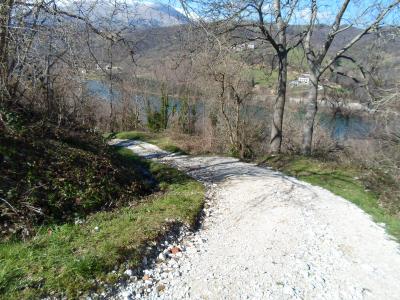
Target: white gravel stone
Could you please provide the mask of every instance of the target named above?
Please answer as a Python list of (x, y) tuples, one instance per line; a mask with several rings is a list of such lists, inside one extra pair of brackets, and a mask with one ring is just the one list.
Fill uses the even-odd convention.
[[(206, 184), (208, 188), (206, 199), (210, 214), (204, 221), (200, 230), (176, 244), (182, 249), (182, 257), (175, 257), (159, 263), (164, 267), (158, 269), (160, 279), (169, 276), (169, 280), (161, 279), (166, 288), (160, 294), (156, 289), (158, 282), (154, 282), (150, 291), (142, 299), (396, 299), (400, 299), (400, 256), (399, 245), (387, 235), (382, 227), (375, 224), (367, 214), (351, 203), (323, 189), (273, 171), (226, 157), (194, 157), (171, 154), (143, 141), (116, 141), (142, 156), (159, 156), (158, 161), (167, 163), (187, 172), (191, 176)], [(123, 292), (123, 287), (114, 298), (119, 299)], [(166, 266), (173, 270), (169, 273)], [(182, 272), (180, 277), (177, 272)]]

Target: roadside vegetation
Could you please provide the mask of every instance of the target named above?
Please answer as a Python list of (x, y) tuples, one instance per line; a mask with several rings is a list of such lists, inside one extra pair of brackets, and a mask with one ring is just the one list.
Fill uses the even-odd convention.
[(36, 226), (44, 224), (60, 224), (66, 222), (71, 222), (78, 218), (99, 210), (110, 209), (120, 206), (130, 199), (131, 195), (138, 196), (148, 193), (150, 188), (143, 179), (139, 169), (134, 164), (130, 167), (123, 165), (116, 155), (105, 145), (100, 136), (96, 135), (89, 135), (83, 132), (76, 132), (71, 135), (65, 132), (57, 132), (58, 137), (49, 133), (46, 137), (35, 135), (29, 130), (27, 134), (5, 134), (0, 137), (1, 143), (0, 150), (3, 160), (1, 166), (0, 190), (2, 194), (2, 210), (0, 227), (1, 236), (5, 238), (16, 236), (23, 238), (29, 238), (35, 234)]
[(0, 182), (2, 194), (0, 257), (0, 299), (36, 299), (51, 295), (59, 297), (77, 298), (91, 291), (101, 291), (105, 284), (122, 279), (124, 270), (140, 268), (148, 246), (162, 238), (173, 226), (184, 224), (191, 227), (195, 224), (203, 205), (204, 189), (202, 185), (179, 171), (157, 163), (140, 159), (127, 149), (107, 146), (99, 135), (87, 133), (83, 130), (69, 131), (70, 135), (65, 132), (58, 132), (57, 136), (47, 133), (46, 138), (29, 134), (31, 130), (23, 125), (24, 129), (2, 135), (1, 148), (2, 164)]

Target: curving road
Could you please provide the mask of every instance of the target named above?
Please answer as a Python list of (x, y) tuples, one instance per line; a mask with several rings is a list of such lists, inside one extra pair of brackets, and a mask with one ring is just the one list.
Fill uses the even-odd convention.
[[(148, 294), (146, 298), (163, 299), (400, 299), (400, 256), (399, 245), (388, 236), (383, 228), (373, 222), (369, 216), (356, 206), (324, 189), (305, 183), (272, 170), (241, 162), (233, 158), (208, 156), (196, 157), (171, 154), (143, 141), (114, 141), (144, 157), (167, 163), (187, 172), (191, 176), (213, 186), (213, 201), (211, 216), (207, 217), (201, 229), (182, 243), (183, 253), (174, 267), (179, 269), (179, 275), (162, 281), (163, 288)], [(119, 293), (121, 297), (134, 297), (134, 292), (130, 295), (126, 292)]]

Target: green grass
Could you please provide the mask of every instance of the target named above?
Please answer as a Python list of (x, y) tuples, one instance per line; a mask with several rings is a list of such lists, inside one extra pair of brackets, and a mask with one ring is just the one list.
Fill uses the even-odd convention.
[(250, 72), (249, 76), (254, 79), (255, 84), (256, 84), (269, 87), (274, 87), (276, 83), (276, 81), (278, 77), (278, 72), (275, 70), (268, 74), (263, 70), (259, 69), (252, 69), (248, 72)]
[(127, 132), (122, 132), (114, 134), (105, 134), (105, 138), (109, 139), (113, 138), (126, 139), (131, 139), (144, 141), (156, 145), (162, 149), (173, 153), (177, 153), (186, 154), (184, 150), (175, 145), (171, 139), (168, 136), (161, 133), (151, 133), (139, 131), (125, 131)]
[[(400, 219), (383, 208), (379, 204), (379, 191), (370, 190), (366, 188), (366, 181), (370, 179), (370, 174), (365, 174), (365, 172), (358, 167), (345, 166), (331, 162), (326, 162), (313, 158), (308, 158), (300, 156), (288, 156), (283, 155), (279, 156), (271, 156), (264, 160), (264, 163), (289, 175), (294, 176), (304, 181), (324, 188), (339, 196), (340, 196), (354, 203), (373, 217), (374, 221), (386, 224), (387, 231), (398, 240), (400, 240)], [(383, 178), (380, 178), (380, 184), (384, 185)]]
[[(160, 191), (131, 206), (127, 206), (110, 211), (106, 211), (95, 213), (86, 218), (84, 224), (67, 224), (44, 227), (38, 231), (35, 237), (28, 241), (8, 241), (0, 244), (0, 299), (36, 299), (50, 294), (63, 295), (69, 298), (76, 298), (83, 292), (100, 287), (95, 281), (110, 282), (115, 281), (124, 269), (118, 269), (126, 260), (131, 268), (140, 265), (143, 249), (152, 241), (156, 241), (167, 229), (168, 225), (167, 218), (193, 226), (203, 205), (204, 189), (202, 185), (179, 171), (157, 163), (141, 160), (126, 148), (118, 148), (117, 151), (123, 164), (132, 165), (140, 164), (148, 169), (159, 183)], [(115, 274), (109, 272), (116, 268), (119, 271)]]
[[(277, 80), (278, 80), (278, 72), (277, 70), (273, 70), (269, 73), (264, 71), (263, 69), (256, 68), (252, 68), (250, 69), (245, 71), (245, 75), (250, 78), (254, 78), (254, 83), (259, 85), (264, 86), (271, 88), (275, 88)], [(289, 72), (288, 75), (288, 81), (293, 80), (297, 78), (293, 73)]]

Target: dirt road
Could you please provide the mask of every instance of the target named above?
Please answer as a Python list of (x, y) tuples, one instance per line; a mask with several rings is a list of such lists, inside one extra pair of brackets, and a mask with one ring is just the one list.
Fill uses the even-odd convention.
[[(147, 295), (148, 298), (161, 299), (400, 299), (400, 258), (399, 245), (388, 236), (382, 227), (374, 223), (369, 216), (356, 206), (324, 189), (308, 184), (274, 171), (226, 157), (195, 157), (170, 154), (150, 144), (137, 141), (118, 141), (124, 146), (144, 157), (167, 163), (187, 172), (191, 176), (213, 187), (213, 204), (211, 216), (205, 219), (203, 228), (183, 241), (183, 253), (172, 262), (162, 262), (166, 266), (172, 266), (180, 276), (170, 276), (163, 281), (162, 273), (159, 282), (152, 285), (162, 287)], [(120, 292), (122, 298), (135, 297), (134, 288)], [(161, 266), (154, 273), (167, 270)]]

